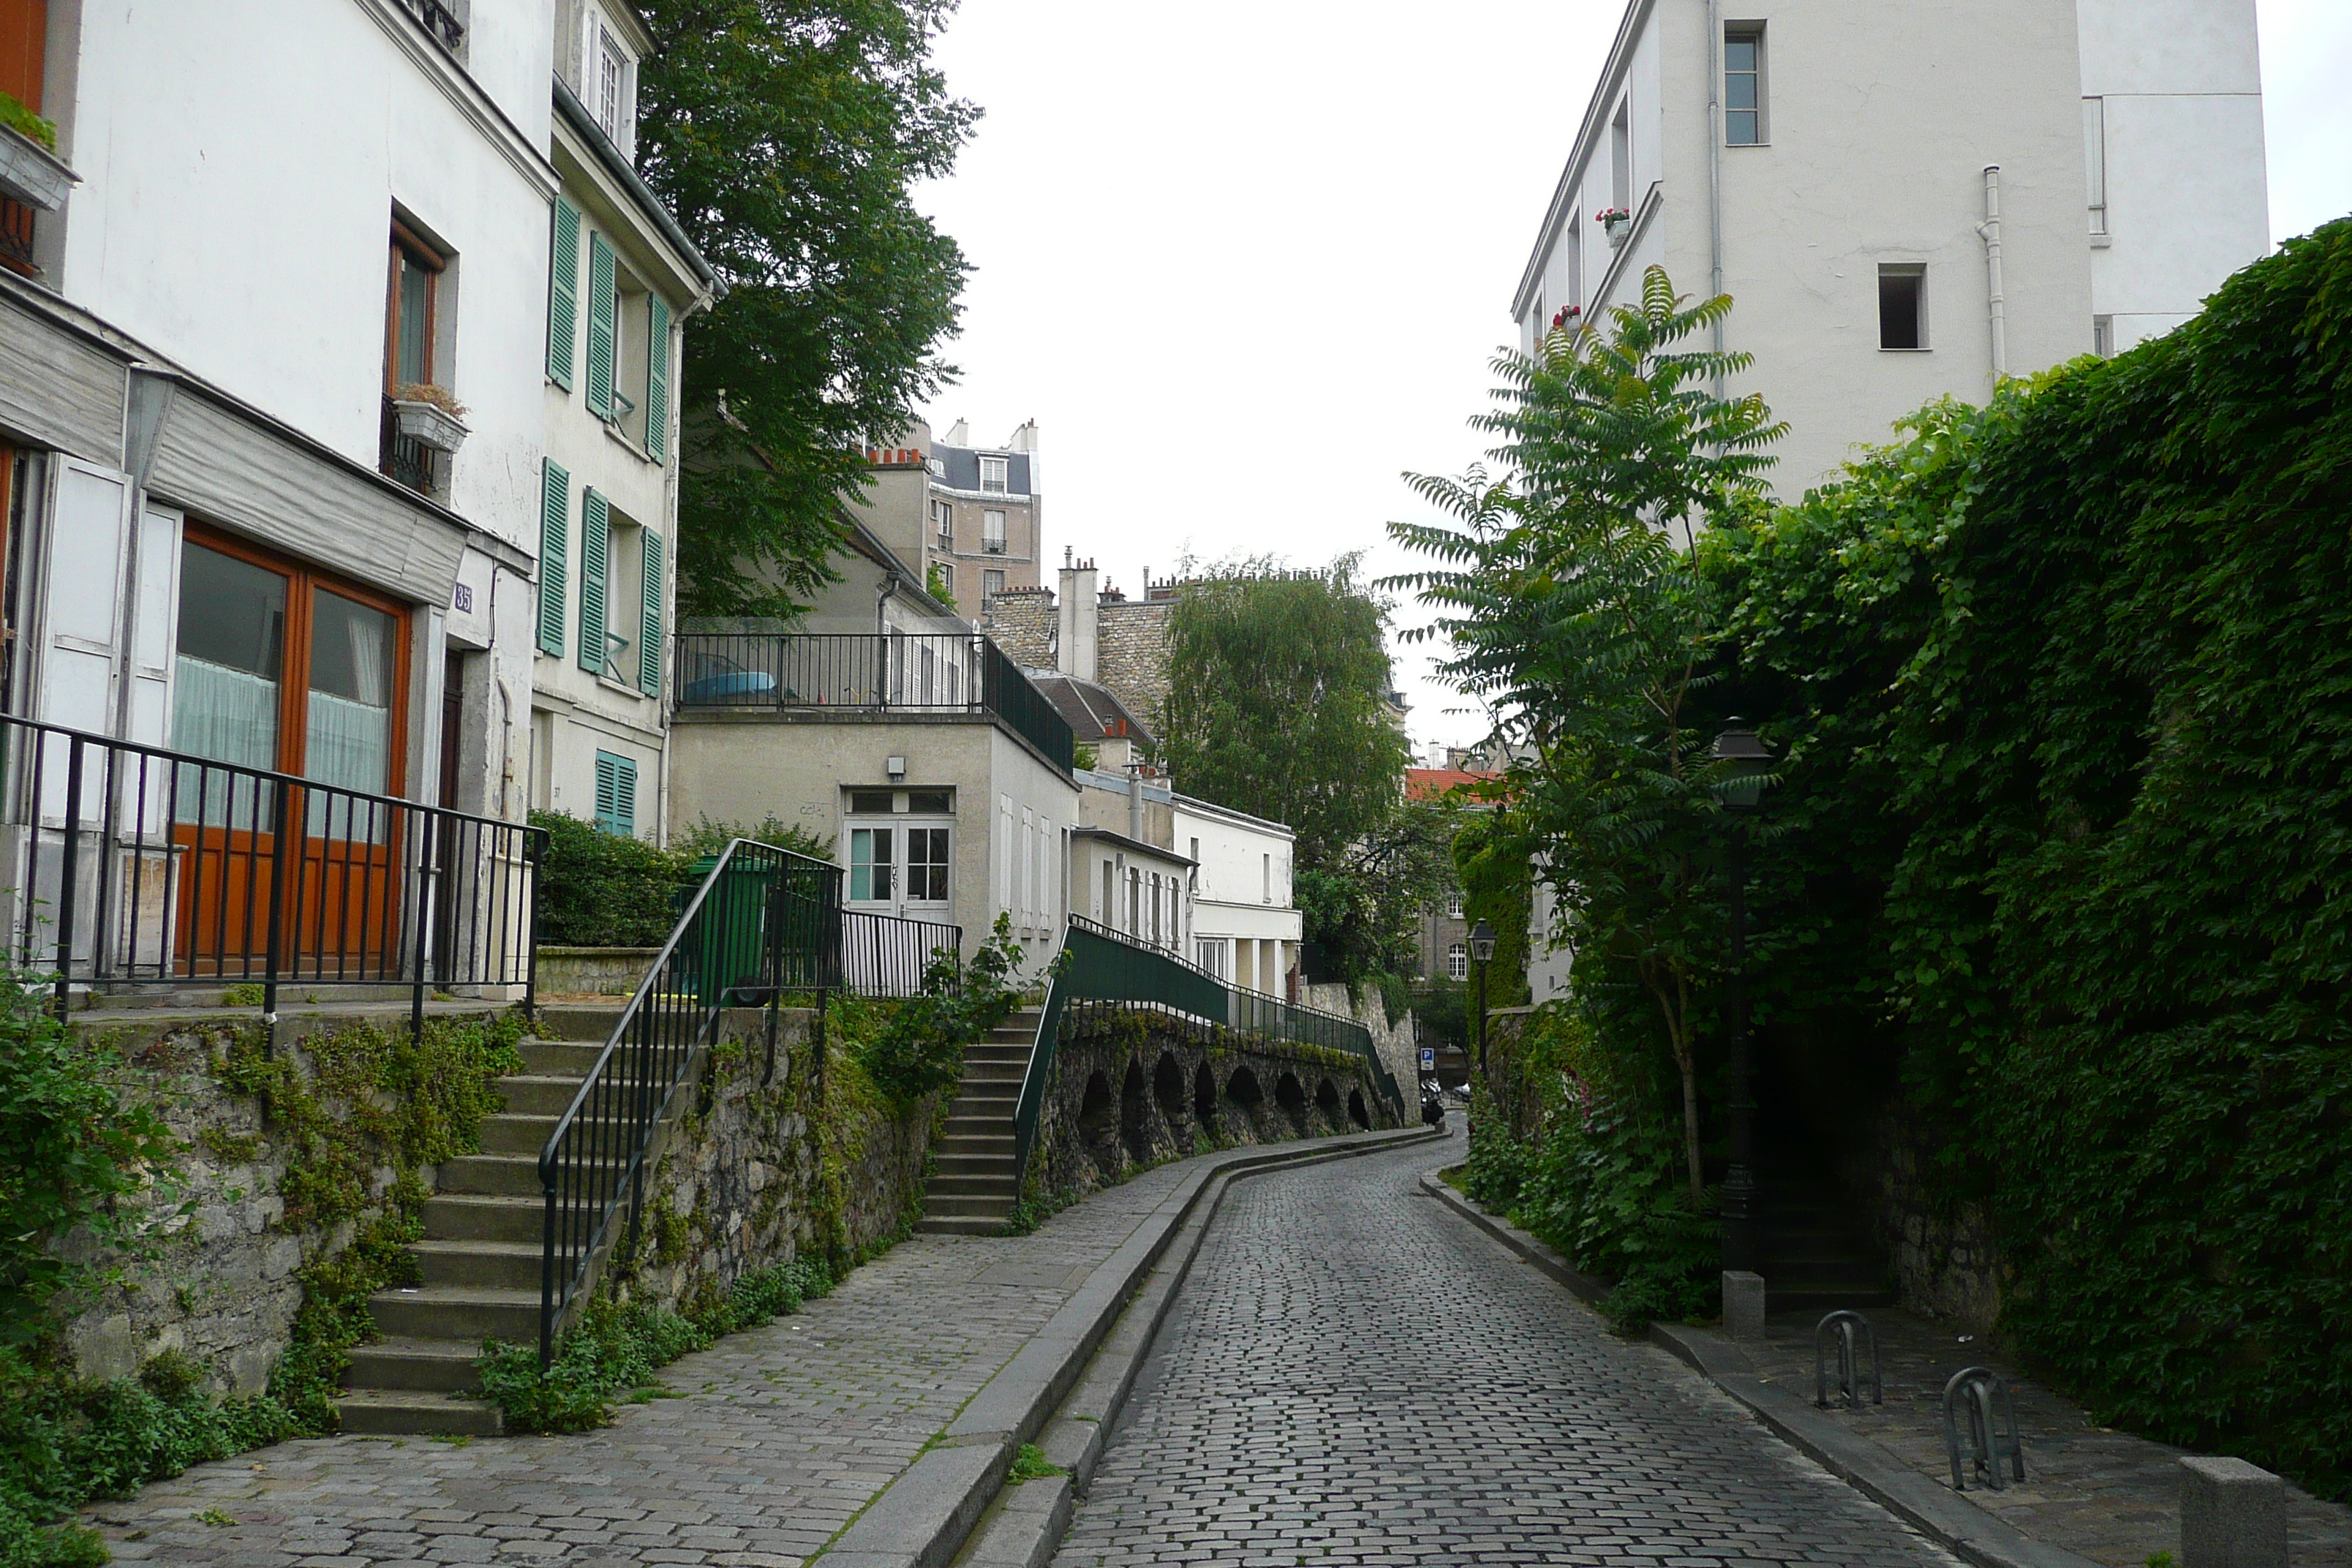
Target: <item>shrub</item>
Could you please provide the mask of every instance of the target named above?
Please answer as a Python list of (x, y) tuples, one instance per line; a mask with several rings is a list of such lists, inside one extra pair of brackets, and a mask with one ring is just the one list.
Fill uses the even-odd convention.
[(999, 914), (991, 937), (979, 947), (969, 964), (960, 966), (955, 954), (941, 949), (927, 967), (921, 995), (899, 1005), (876, 1028), (862, 1033), (857, 1058), (877, 1089), (902, 1105), (955, 1083), (961, 1076), (963, 1046), (985, 1037), (1018, 1007), (1020, 947), (1012, 931), (1009, 915)]
[(540, 941), (552, 945), (656, 947), (666, 942), (676, 923), (677, 889), (686, 879), (690, 858), (633, 837), (602, 832), (592, 824), (558, 812), (532, 812), (530, 824), (548, 830), (550, 838), (541, 875)]

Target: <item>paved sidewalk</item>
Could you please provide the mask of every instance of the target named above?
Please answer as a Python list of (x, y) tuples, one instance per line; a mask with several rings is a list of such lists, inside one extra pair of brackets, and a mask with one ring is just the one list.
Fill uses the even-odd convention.
[[(1905, 1463), (1948, 1486), (1949, 1466), (1941, 1426), (1941, 1394), (1948, 1378), (1966, 1366), (1987, 1363), (2003, 1373), (2016, 1392), (2028, 1480), (2000, 1491), (1969, 1491), (1971, 1500), (2023, 1532), (2114, 1568), (2140, 1568), (2156, 1551), (2180, 1554), (2178, 1458), (2186, 1451), (2096, 1426), (2079, 1405), (2021, 1374), (1975, 1340), (1964, 1341), (1948, 1326), (1898, 1309), (1869, 1311), (1884, 1362), (1885, 1405), (1823, 1414), (1880, 1444)], [(2300, 1568), (2352, 1564), (2352, 1508), (2324, 1502), (2290, 1487), (2291, 1561)], [(1811, 1403), (1816, 1391), (1812, 1332), (1818, 1314), (1771, 1319), (1765, 1342), (1741, 1343), (1759, 1373)]]
[(121, 1561), (260, 1568), (373, 1568), (461, 1563), (591, 1565), (656, 1563), (797, 1568), (894, 1478), (1178, 1184), (1187, 1166), (1164, 1165), (1057, 1215), (1027, 1238), (915, 1237), (853, 1274), (830, 1296), (789, 1317), (673, 1363), (661, 1376), (680, 1396), (622, 1408), (614, 1426), (578, 1436), (480, 1438), (463, 1447), (425, 1439), (331, 1438), (293, 1442), (206, 1466), (85, 1511)]

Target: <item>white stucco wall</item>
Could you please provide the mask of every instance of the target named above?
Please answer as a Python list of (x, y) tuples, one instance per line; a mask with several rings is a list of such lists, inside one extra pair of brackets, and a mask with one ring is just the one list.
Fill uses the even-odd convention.
[(431, 67), (435, 47), (394, 0), (296, 5), (224, 0), (219, 4), (80, 8), (80, 53), (68, 154), (84, 181), (70, 203), (58, 284), (66, 295), (355, 462), (376, 466), (383, 377), (388, 242), (395, 204), (451, 254), (455, 300), (439, 377), (467, 407), (471, 435), (453, 467), (453, 510), (528, 551), (536, 513), (550, 168), (545, 164), (552, 30), (540, 0), (475, 0), (470, 55), (488, 105)]

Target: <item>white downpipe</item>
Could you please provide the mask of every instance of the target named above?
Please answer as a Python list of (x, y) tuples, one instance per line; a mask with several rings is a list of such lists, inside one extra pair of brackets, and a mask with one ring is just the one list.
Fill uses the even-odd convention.
[[(1710, 298), (1720, 297), (1724, 291), (1723, 209), (1721, 158), (1723, 132), (1721, 108), (1723, 34), (1720, 15), (1720, 0), (1708, 0), (1707, 8), (1709, 79), (1706, 118), (1709, 144), (1711, 278)], [(1712, 347), (1718, 355), (1726, 350), (1725, 322), (1718, 317), (1712, 329)], [(1724, 395), (1723, 379), (1719, 370), (1714, 378), (1713, 394), (1719, 398)]]
[(2006, 376), (2005, 293), (2000, 213), (2000, 165), (1988, 165), (1984, 170), (1986, 218), (1977, 228), (1985, 244), (1988, 264), (1989, 308), (1991, 372), (1995, 384)]

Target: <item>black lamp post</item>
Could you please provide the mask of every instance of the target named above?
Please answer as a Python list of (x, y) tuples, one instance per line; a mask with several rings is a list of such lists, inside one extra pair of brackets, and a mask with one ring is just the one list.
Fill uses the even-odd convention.
[(1722, 1196), (1722, 1267), (1727, 1270), (1760, 1272), (1760, 1186), (1755, 1174), (1757, 1117), (1745, 964), (1746, 816), (1759, 808), (1762, 774), (1772, 756), (1758, 736), (1734, 721), (1713, 742), (1713, 757), (1726, 765), (1727, 777), (1719, 789), (1719, 800), (1734, 816), (1731, 834), (1729, 875), (1730, 1021), (1730, 1158)]
[(1489, 923), (1482, 918), (1467, 935), (1467, 942), (1474, 967), (1475, 1000), (1476, 1015), (1476, 1064), (1482, 1081), (1486, 1071), (1486, 978), (1487, 964), (1494, 955), (1497, 942), (1496, 934)]

